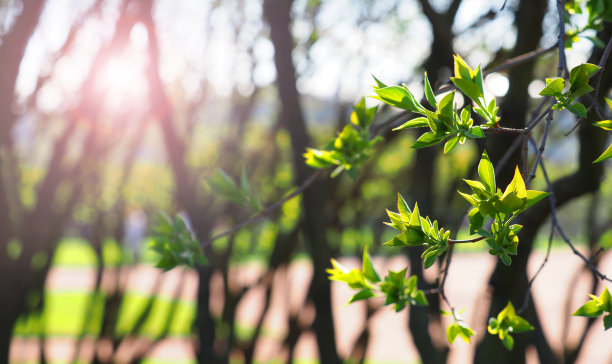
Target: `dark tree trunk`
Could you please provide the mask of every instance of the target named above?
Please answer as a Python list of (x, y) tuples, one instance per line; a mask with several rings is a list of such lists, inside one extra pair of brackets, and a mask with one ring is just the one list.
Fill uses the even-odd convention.
[[(446, 69), (450, 75), (453, 63), (453, 43), (454, 35), (452, 31), (452, 26), (460, 1), (456, 0), (451, 3), (445, 13), (438, 13), (430, 5), (428, 0), (421, 0), (422, 11), (430, 23), (433, 37), (430, 54), (423, 64), (431, 83), (434, 87), (448, 80), (442, 79)], [(435, 347), (429, 331), (430, 325), (440, 325), (440, 301), (438, 295), (428, 297), (430, 303), (428, 307), (410, 306), (409, 311), (409, 320), (408, 324), (413, 341), (421, 359), (425, 363), (446, 363), (448, 347)], [(418, 203), (423, 216), (428, 215), (436, 218), (436, 203), (434, 195), (435, 167), (435, 161), (439, 154), (439, 147), (415, 149), (415, 159), (411, 171), (411, 175), (409, 195)], [(418, 277), (419, 285), (425, 288), (435, 288), (439, 282), (425, 282), (421, 256), (423, 249), (407, 249), (410, 262), (410, 274)]]
[[(489, 313), (489, 317), (496, 315), (506, 304), (509, 299), (517, 305), (522, 303), (527, 292), (528, 282), (526, 267), (528, 257), (532, 250), (534, 240), (539, 229), (551, 213), (550, 203), (546, 200), (528, 209), (516, 222), (525, 226), (520, 235), (519, 254), (514, 260), (510, 268), (498, 263), (490, 281), (493, 291), (493, 297)], [(582, 123), (578, 133), (580, 142), (579, 161), (579, 166), (576, 172), (553, 182), (553, 188), (557, 209), (577, 197), (598, 190), (603, 174), (603, 165), (592, 163), (603, 150), (606, 135), (590, 124), (598, 118), (592, 112), (586, 121)], [(503, 350), (497, 338), (487, 335), (477, 349), (476, 356), (476, 362), (487, 363), (491, 361), (513, 363), (525, 363), (525, 350), (528, 345), (535, 346), (541, 363), (556, 363), (560, 361), (553, 353), (544, 335), (532, 300), (523, 316), (535, 327), (535, 331), (524, 335), (517, 335), (513, 353), (506, 356), (500, 357), (499, 350)], [(609, 89), (612, 83), (612, 74), (607, 66), (602, 78), (602, 96)], [(596, 48), (589, 62), (598, 63), (602, 51)], [(605, 39), (609, 39), (612, 27), (608, 25), (601, 36)], [(528, 0), (525, 5), (530, 6), (535, 4)], [(603, 104), (603, 96), (597, 101)], [(526, 88), (522, 91), (526, 94)]]
[[(330, 252), (325, 233), (327, 222), (325, 213), (327, 200), (329, 196), (323, 182), (316, 182), (304, 192), (302, 198), (303, 214), (302, 227), (314, 268), (314, 274), (309, 292), (316, 308), (316, 316), (313, 324), (316, 335), (320, 358), (322, 363), (339, 363), (336, 346), (331, 306), (330, 287), (325, 271), (329, 264)], [(309, 139), (296, 86), (296, 76), (291, 54), (293, 47), (293, 40), (289, 29), (291, 20), (290, 15), (292, 1), (278, 0), (265, 0), (264, 5), (264, 15), (270, 27), (270, 36), (275, 49), (275, 64), (277, 72), (277, 85), (281, 106), (280, 123), (288, 130), (292, 143), (294, 169), (297, 183), (306, 180), (312, 172), (305, 164), (302, 155), (309, 143)]]
[(0, 362), (8, 362), (9, 353), (13, 327), (18, 317), (23, 311), (23, 294), (17, 278), (22, 277), (30, 268), (29, 264), (19, 265), (19, 261), (13, 260), (7, 255), (7, 245), (11, 239), (15, 237), (15, 230), (11, 223), (10, 207), (8, 197), (10, 183), (6, 183), (5, 164), (2, 159), (11, 148), (10, 132), (16, 116), (13, 112), (14, 93), (15, 85), (21, 62), (28, 42), (36, 26), (45, 3), (44, 1), (24, 1), (22, 13), (18, 17), (8, 33), (3, 38), (0, 47), (0, 59), (2, 63), (0, 70), (0, 274), (2, 278), (0, 282), (0, 324)]

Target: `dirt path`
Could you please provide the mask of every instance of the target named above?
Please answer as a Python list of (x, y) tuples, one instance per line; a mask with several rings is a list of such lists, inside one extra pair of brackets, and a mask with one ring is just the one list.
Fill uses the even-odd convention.
[[(578, 257), (566, 252), (553, 252), (547, 265), (534, 284), (534, 297), (538, 311), (543, 318), (544, 330), (555, 352), (562, 352), (564, 325), (568, 325), (568, 342), (575, 343), (587, 319), (566, 316), (566, 309), (571, 312), (587, 300), (588, 276), (583, 274), (572, 291), (568, 285), (581, 267)], [(306, 261), (297, 261), (286, 270), (279, 271), (275, 280), (270, 311), (264, 321), (266, 336), (259, 341), (256, 356), (265, 361), (284, 357), (280, 342), (287, 329), (288, 311), (296, 312), (302, 308), (309, 280), (312, 275), (312, 266)], [(487, 254), (464, 254), (454, 256), (447, 284), (447, 295), (455, 307), (465, 309), (464, 320), (477, 331), (476, 342), (487, 332), (484, 325), (488, 300), (486, 282), (496, 260)], [(383, 363), (410, 363), (420, 360), (407, 329), (407, 311), (396, 313), (390, 308), (377, 303), (380, 307), (368, 325), (372, 335), (366, 353), (369, 361)], [(346, 306), (347, 299), (354, 293), (344, 285), (335, 282), (331, 285), (339, 354), (346, 357), (365, 323), (366, 301)], [(612, 330), (605, 332), (601, 318), (591, 328), (578, 363), (612, 363)], [(50, 275), (47, 287), (52, 291), (87, 291), (95, 278), (89, 268), (71, 269), (56, 268)], [(191, 362), (195, 359), (188, 338), (173, 338), (161, 341), (152, 353), (152, 358), (161, 360), (171, 358), (176, 362)], [(239, 306), (237, 322), (246, 327), (253, 325), (262, 311), (263, 286), (256, 286), (249, 291)], [(51, 337), (46, 344), (47, 360), (61, 362), (72, 354), (73, 340)], [(135, 271), (133, 280), (127, 282), (127, 289), (144, 293), (151, 289), (156, 271), (141, 267)], [(450, 363), (468, 363), (472, 361), (474, 345), (458, 340), (450, 350)], [(309, 331), (301, 337), (296, 350), (297, 358), (312, 359), (317, 357), (314, 335)], [(262, 270), (254, 265), (235, 270), (233, 285), (244, 286), (256, 281)], [(395, 258), (385, 261), (375, 257), (374, 263), (378, 271), (403, 269), (407, 263), (404, 259)], [(183, 300), (194, 302), (198, 279), (191, 272), (182, 294)], [(23, 352), (26, 344), (32, 353), (35, 342), (19, 339), (14, 343), (12, 355)], [(529, 271), (532, 275), (541, 263), (544, 255), (534, 252), (529, 263)], [(166, 287), (161, 292), (172, 292), (172, 287), (177, 281), (173, 271), (163, 280)], [(219, 297), (221, 281), (218, 275), (212, 281), (213, 297)], [(604, 272), (612, 272), (612, 257), (609, 253), (602, 266)], [(223, 302), (212, 299), (212, 313), (220, 312)], [(340, 259), (348, 267), (360, 265), (358, 259)], [(445, 340), (443, 332), (432, 332), (433, 338), (442, 344)], [(301, 313), (306, 321), (312, 319), (313, 311), (309, 307)], [(565, 307), (566, 294), (573, 292), (570, 306)], [(538, 363), (534, 353), (528, 353), (529, 363)], [(518, 308), (523, 302), (513, 302)]]

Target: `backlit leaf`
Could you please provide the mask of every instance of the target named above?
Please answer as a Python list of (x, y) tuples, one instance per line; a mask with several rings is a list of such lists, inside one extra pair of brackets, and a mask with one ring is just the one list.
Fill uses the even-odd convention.
[(597, 163), (610, 158), (612, 157), (612, 145), (611, 145), (592, 163)]
[(493, 166), (490, 160), (486, 151), (484, 151), (478, 167), (478, 173), (480, 178), (482, 182), (486, 187), (487, 191), (493, 195), (496, 191), (495, 174)]
[(544, 96), (561, 96), (565, 87), (565, 80), (562, 78), (555, 78), (553, 79), (546, 79), (546, 85), (544, 89), (540, 91), (539, 95)]

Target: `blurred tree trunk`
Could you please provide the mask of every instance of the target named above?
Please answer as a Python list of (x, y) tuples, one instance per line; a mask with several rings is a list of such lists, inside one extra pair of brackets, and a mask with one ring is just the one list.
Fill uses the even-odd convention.
[(45, 2), (41, 1), (24, 1), (22, 13), (18, 16), (9, 32), (3, 37), (0, 46), (0, 59), (2, 63), (0, 70), (0, 274), (3, 278), (0, 282), (0, 313), (0, 361), (8, 361), (13, 326), (24, 308), (23, 299), (27, 288), (20, 285), (21, 280), (15, 278), (22, 277), (30, 268), (29, 261), (22, 265), (21, 261), (13, 260), (8, 256), (7, 245), (11, 239), (15, 237), (15, 231), (12, 225), (11, 207), (8, 200), (11, 183), (6, 180), (9, 174), (6, 168), (10, 168), (6, 162), (7, 154), (12, 153), (10, 135), (11, 130), (17, 116), (13, 111), (15, 85), (21, 62), (28, 42), (37, 24)]
[[(434, 88), (442, 82), (446, 72), (450, 72), (453, 61), (453, 45), (454, 35), (452, 31), (455, 16), (461, 2), (460, 0), (455, 0), (450, 3), (448, 9), (443, 13), (435, 12), (428, 0), (420, 0), (422, 11), (431, 25), (432, 38), (431, 51), (423, 65)], [(413, 341), (423, 363), (445, 363), (448, 352), (448, 347), (436, 347), (429, 332), (430, 325), (440, 325), (440, 298), (436, 295), (428, 297), (431, 303), (427, 307), (411, 306), (409, 310), (409, 327)], [(436, 204), (434, 195), (435, 177), (435, 163), (441, 148), (434, 147), (414, 150), (415, 158), (410, 173), (411, 177), (409, 195), (418, 202), (423, 215), (435, 216)], [(416, 275), (420, 283), (426, 288), (435, 288), (439, 282), (425, 282), (421, 256), (424, 249), (407, 249), (410, 265), (410, 275)]]
[[(517, 308), (522, 304), (528, 283), (526, 267), (532, 248), (532, 242), (527, 236), (534, 223), (530, 221), (521, 233), (518, 255), (514, 257), (511, 266), (507, 267), (498, 261), (496, 267), (489, 280), (492, 291), (492, 297), (488, 317), (495, 317), (511, 300)], [(528, 85), (533, 78), (535, 62), (530, 61), (513, 68), (509, 71), (508, 78), (510, 82), (509, 89), (501, 104), (502, 122), (504, 126), (514, 128), (525, 128), (529, 105)], [(510, 57), (516, 56), (538, 48), (542, 33), (542, 21), (547, 8), (547, 0), (522, 0), (518, 7), (515, 23), (517, 34), (516, 44)], [(529, 335), (516, 335), (514, 349), (501, 357), (500, 350), (504, 350), (497, 337), (486, 335), (476, 348), (475, 363), (489, 363), (493, 361), (504, 363), (525, 363), (526, 359), (525, 352)], [(509, 135), (492, 135), (487, 140), (487, 150), (494, 164), (501, 159), (517, 136)], [(497, 171), (496, 179), (498, 186), (504, 187), (510, 182), (516, 166), (522, 167), (521, 149), (517, 148), (505, 166)], [(554, 362), (555, 358), (541, 331), (541, 327), (535, 315), (535, 310), (531, 309), (526, 318), (536, 329), (539, 339), (539, 352), (542, 363)]]
[[(150, 102), (153, 114), (157, 115), (162, 132), (164, 143), (175, 182), (175, 197), (179, 210), (184, 210), (191, 219), (192, 226), (197, 237), (202, 240), (209, 236), (213, 220), (210, 216), (210, 210), (206, 207), (209, 201), (198, 201), (195, 197), (197, 195), (195, 174), (188, 167), (185, 160), (187, 148), (186, 139), (181, 137), (174, 123), (172, 111), (172, 105), (166, 94), (163, 83), (159, 74), (159, 57), (158, 40), (152, 15), (154, 0), (138, 0), (139, 10), (141, 17), (149, 32), (149, 66), (147, 74), (151, 97)], [(215, 322), (210, 312), (210, 279), (213, 271), (211, 267), (198, 267), (199, 281), (197, 296), (198, 304), (197, 316), (195, 322), (199, 337), (199, 341), (197, 357), (200, 363), (212, 363), (216, 361), (213, 347), (215, 335)]]
[[(326, 237), (327, 220), (326, 215), (326, 202), (329, 198), (325, 183), (320, 181), (315, 183), (302, 194), (303, 215), (301, 227), (313, 262), (314, 272), (309, 292), (310, 298), (314, 303), (316, 314), (313, 326), (316, 334), (321, 363), (340, 363), (337, 353), (331, 305), (330, 284), (324, 269), (329, 266), (330, 250)], [(270, 27), (270, 37), (275, 49), (274, 57), (277, 74), (277, 87), (280, 100), (280, 122), (288, 131), (291, 137), (293, 153), (293, 166), (297, 184), (307, 179), (313, 171), (304, 162), (302, 155), (306, 148), (310, 143), (296, 85), (295, 71), (292, 59), (293, 41), (290, 31), (292, 1), (280, 0), (265, 0), (264, 5), (264, 15)]]

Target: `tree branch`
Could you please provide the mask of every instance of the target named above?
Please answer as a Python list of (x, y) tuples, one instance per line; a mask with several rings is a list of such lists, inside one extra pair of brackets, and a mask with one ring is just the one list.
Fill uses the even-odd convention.
[(321, 176), (322, 176), (326, 169), (319, 169), (314, 173), (295, 190), (291, 193), (275, 203), (269, 206), (260, 212), (253, 216), (233, 226), (229, 229), (212, 237), (205, 242), (199, 245), (203, 248), (209, 245), (214, 241), (218, 239), (234, 233), (256, 221), (270, 214), (278, 209), (286, 202), (299, 195), (309, 187)]

